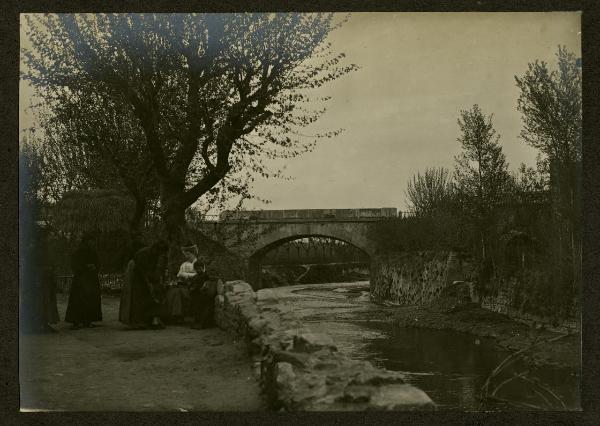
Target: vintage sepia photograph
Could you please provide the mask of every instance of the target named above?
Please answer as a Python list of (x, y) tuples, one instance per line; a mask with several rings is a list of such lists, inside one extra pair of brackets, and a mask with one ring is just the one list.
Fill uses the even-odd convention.
[(582, 77), (581, 12), (20, 13), (19, 150), (19, 379), (21, 411), (245, 412), (400, 411), (507, 412), (580, 411), (582, 363)]

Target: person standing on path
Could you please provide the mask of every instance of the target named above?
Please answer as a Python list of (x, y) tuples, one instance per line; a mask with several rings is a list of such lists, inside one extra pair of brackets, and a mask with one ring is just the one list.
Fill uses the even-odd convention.
[(191, 293), (194, 321), (191, 328), (196, 329), (203, 329), (215, 326), (214, 317), (214, 310), (215, 298), (217, 294), (217, 286), (220, 280), (218, 271), (214, 264), (209, 265), (207, 269), (204, 264), (197, 260), (194, 264), (197, 274), (192, 280), (192, 288)]
[(98, 261), (97, 254), (93, 246), (94, 239), (89, 233), (82, 237), (81, 243), (77, 250), (73, 254), (71, 263), (74, 276), (71, 287), (65, 321), (73, 324), (73, 329), (77, 329), (83, 327), (95, 327), (93, 321), (102, 321), (101, 300), (100, 284), (98, 277)]
[(168, 244), (160, 239), (151, 246), (140, 249), (129, 263), (126, 273), (119, 315), (119, 321), (134, 327), (162, 328), (163, 326), (160, 320), (160, 310), (162, 303), (161, 274), (161, 265), (160, 258), (168, 252)]

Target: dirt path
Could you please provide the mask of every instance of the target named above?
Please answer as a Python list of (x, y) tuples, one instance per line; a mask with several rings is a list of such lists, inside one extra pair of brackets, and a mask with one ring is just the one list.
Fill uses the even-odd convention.
[[(21, 408), (26, 409), (95, 411), (93, 410), (163, 411), (252, 411), (265, 409), (259, 394), (259, 386), (251, 370), (244, 343), (235, 341), (220, 329), (195, 330), (182, 326), (170, 326), (163, 330), (129, 330), (118, 322), (118, 297), (103, 296), (103, 313), (105, 320), (100, 328), (71, 330), (68, 324), (60, 323), (57, 334), (23, 335), (20, 342), (21, 358), (20, 364)], [(59, 299), (59, 312), (64, 319), (65, 297)]]

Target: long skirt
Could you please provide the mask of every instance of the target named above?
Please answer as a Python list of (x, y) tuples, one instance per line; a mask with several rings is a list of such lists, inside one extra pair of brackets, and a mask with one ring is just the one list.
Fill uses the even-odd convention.
[(136, 266), (134, 261), (130, 260), (124, 275), (119, 312), (119, 321), (125, 324), (135, 327), (149, 325), (157, 310), (156, 304), (152, 298), (146, 284), (139, 271), (136, 271)]
[(209, 289), (198, 289), (190, 293), (191, 295), (192, 313), (194, 317), (194, 323), (202, 328), (206, 328), (214, 326), (214, 308), (216, 293), (216, 291)]
[(189, 290), (184, 286), (178, 285), (169, 287), (166, 292), (163, 310), (163, 317), (167, 320), (181, 320), (189, 314), (190, 297)]
[[(124, 277), (119, 312), (119, 321), (134, 327), (150, 325), (153, 318), (159, 316), (161, 303), (154, 300), (142, 275), (141, 271), (137, 270), (135, 263), (132, 259), (128, 264)], [(159, 287), (154, 289), (157, 298), (162, 299), (162, 293)]]
[(102, 321), (101, 301), (100, 286), (98, 278), (95, 273), (86, 273), (88, 274), (76, 275), (73, 279), (65, 319), (66, 322), (77, 324), (79, 323), (88, 324), (95, 321)]
[(132, 310), (132, 287), (135, 264), (133, 260), (129, 260), (128, 264), (123, 277), (123, 281), (121, 291), (120, 303), (119, 308), (119, 321), (129, 325), (133, 325)]

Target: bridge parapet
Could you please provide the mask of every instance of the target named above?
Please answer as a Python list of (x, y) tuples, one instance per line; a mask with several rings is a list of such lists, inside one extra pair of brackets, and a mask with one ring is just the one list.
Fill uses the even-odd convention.
[(359, 219), (376, 219), (398, 217), (398, 213), (396, 208), (363, 208), (359, 209), (303, 209), (281, 210), (251, 210), (225, 211), (220, 214), (220, 220), (225, 221), (245, 219), (246, 220), (312, 220)]

